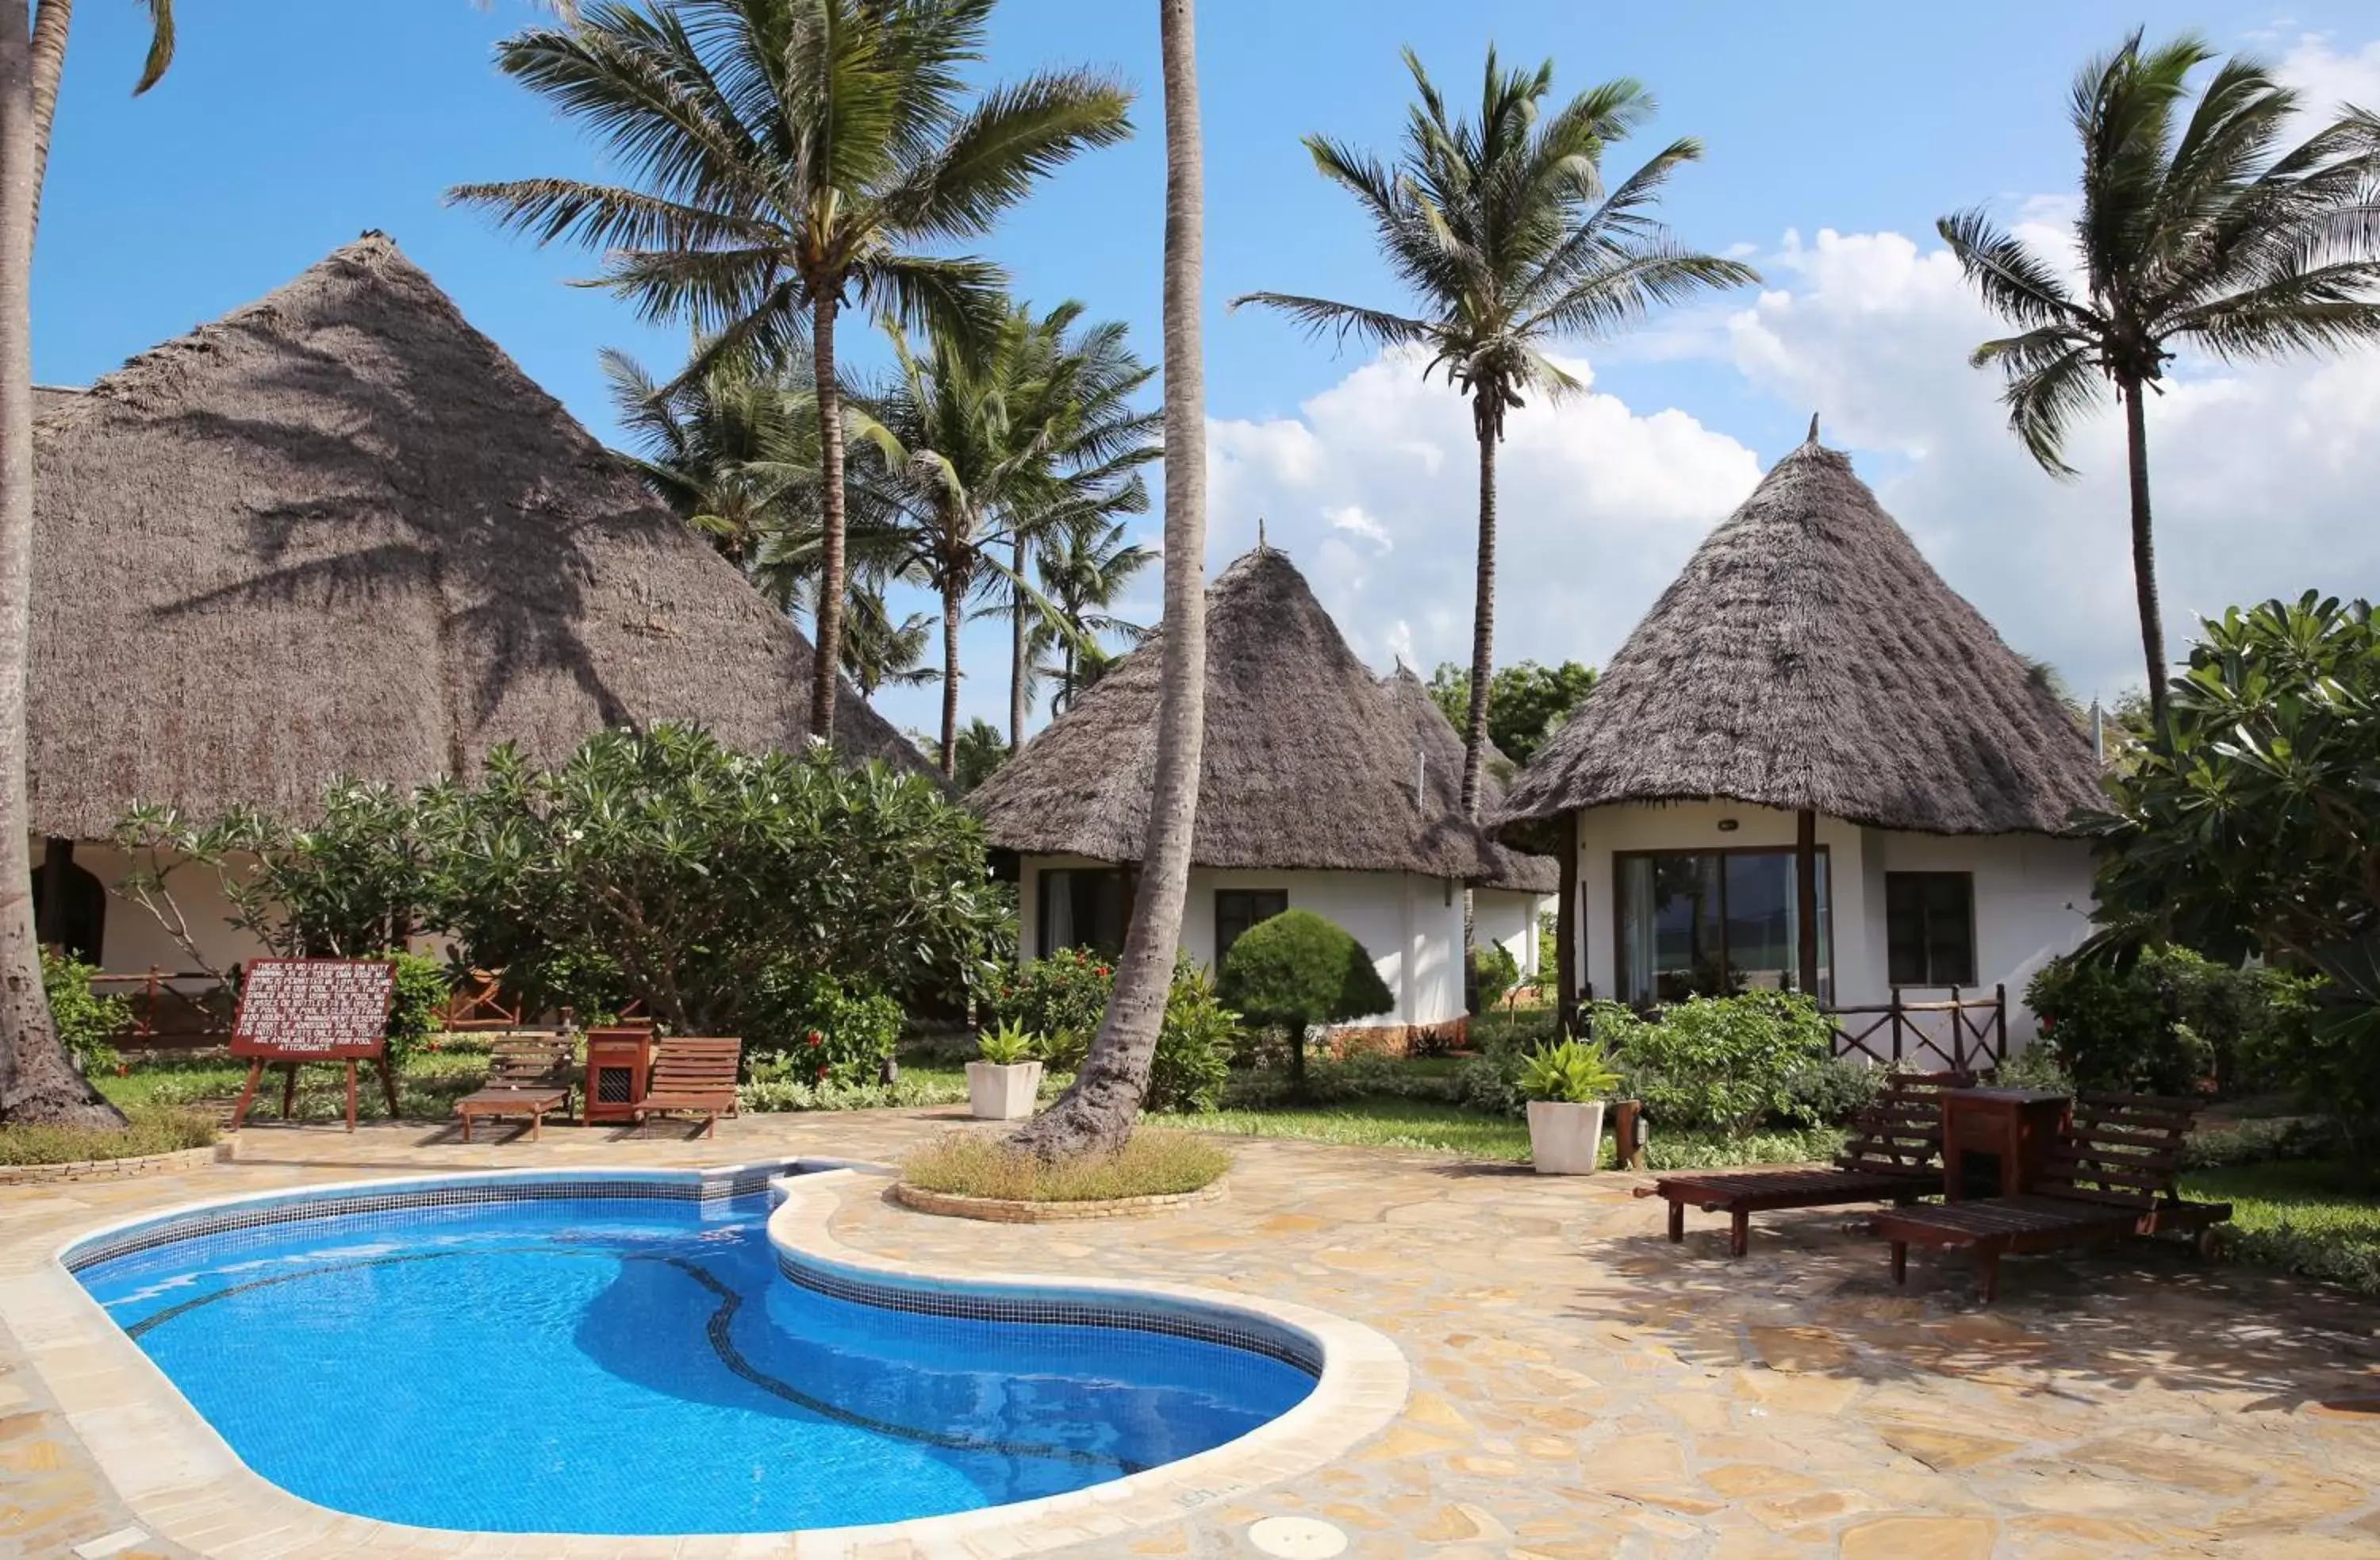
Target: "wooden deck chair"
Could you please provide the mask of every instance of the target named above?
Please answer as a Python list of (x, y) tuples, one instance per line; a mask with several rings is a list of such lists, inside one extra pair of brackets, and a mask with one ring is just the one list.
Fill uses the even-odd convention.
[(461, 1121), (463, 1141), (470, 1142), (473, 1120), (481, 1115), (528, 1115), (533, 1141), (541, 1136), (541, 1116), (551, 1110), (567, 1114), (576, 1066), (575, 1043), (568, 1036), (518, 1034), (498, 1037), (492, 1043), (489, 1076), (483, 1088), (456, 1101), (455, 1111)]
[(1973, 1085), (1972, 1076), (1956, 1072), (1900, 1073), (1888, 1073), (1877, 1100), (1856, 1117), (1852, 1135), (1832, 1167), (1694, 1172), (1665, 1176), (1634, 1190), (1638, 1197), (1660, 1196), (1670, 1201), (1668, 1234), (1670, 1242), (1682, 1242), (1687, 1207), (1730, 1215), (1730, 1255), (1742, 1258), (1748, 1250), (1750, 1215), (1756, 1212), (1888, 1200), (1899, 1204), (1942, 1193), (1940, 1090)]
[(657, 1040), (648, 1088), (637, 1115), (640, 1124), (648, 1115), (699, 1114), (707, 1117), (705, 1135), (715, 1138), (717, 1117), (735, 1111), (741, 1038), (670, 1037)]
[(2195, 1235), (2204, 1250), (2214, 1225), (2231, 1217), (2230, 1204), (2184, 1201), (2177, 1188), (2180, 1153), (2198, 1104), (2190, 1099), (2084, 1091), (2076, 1100), (2070, 1127), (2060, 1134), (2034, 1194), (1886, 1211), (1874, 1216), (1870, 1228), (1889, 1242), (1894, 1282), (1906, 1283), (1907, 1249), (1912, 1244), (1973, 1251), (1985, 1304), (1995, 1300), (2000, 1256), (2073, 1249), (2140, 1234), (2180, 1233)]

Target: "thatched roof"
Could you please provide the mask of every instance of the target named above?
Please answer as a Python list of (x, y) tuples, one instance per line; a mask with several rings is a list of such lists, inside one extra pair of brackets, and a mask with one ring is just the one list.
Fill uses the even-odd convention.
[[(1460, 813), (1463, 741), (1416, 674), (1401, 665), (1395, 673), (1379, 680), (1381, 688), (1402, 709), (1413, 726), (1423, 762), (1420, 765), (1436, 807), (1450, 813)], [(1500, 844), (1492, 847), (1498, 870), (1476, 886), (1537, 894), (1558, 893), (1560, 864), (1554, 858), (1528, 853)], [(1501, 806), (1505, 787), (1494, 771), (1511, 764), (1491, 742), (1488, 756), (1490, 767), (1482, 776), (1481, 812), (1494, 816)]]
[(2070, 812), (2103, 797), (2088, 736), (2054, 693), (1939, 577), (1853, 473), (1848, 457), (1812, 441), (1782, 459), (1739, 510), (1706, 540), (1604, 671), (1595, 689), (1512, 785), (1496, 823), (1520, 823), (1611, 803), (1710, 798), (1820, 812), (1875, 827), (1949, 835), (2068, 831)]
[[(237, 802), (302, 815), (335, 772), (403, 784), (476, 769), (490, 747), (510, 738), (538, 760), (554, 760), (605, 725), (698, 721), (741, 748), (797, 747), (806, 737), (811, 647), (725, 563), (654, 501), (561, 405), (537, 386), (383, 236), (350, 243), (263, 299), (143, 354), (80, 393), (40, 396), (30, 691), (32, 826), (42, 834), (93, 838), (140, 798), (209, 815)], [(848, 689), (837, 717), (840, 748), (923, 770), (917, 751)]]
[[(1204, 756), (1193, 859), (1204, 867), (1403, 871), (1470, 881), (1494, 877), (1500, 864), (1487, 838), (1417, 773), (1414, 724), (1348, 647), (1298, 571), (1282, 553), (1261, 547), (1237, 560), (1209, 586)], [(1110, 861), (1139, 860), (1154, 766), (1161, 634), (1124, 658), (970, 797), (996, 847), (1030, 854), (1075, 854)]]

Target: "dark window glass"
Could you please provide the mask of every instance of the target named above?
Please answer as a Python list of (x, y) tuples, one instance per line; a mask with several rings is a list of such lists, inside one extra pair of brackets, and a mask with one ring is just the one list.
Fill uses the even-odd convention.
[(1130, 902), (1127, 873), (1123, 869), (1060, 869), (1041, 872), (1037, 945), (1041, 957), (1068, 947), (1086, 948), (1111, 957), (1121, 954), (1128, 923)]
[[(1756, 989), (1791, 989), (1797, 983), (1799, 936), (1793, 850), (1638, 852), (1618, 859), (1619, 982), (1623, 1001), (1645, 1006)], [(1820, 1002), (1832, 1002), (1828, 854), (1821, 847), (1816, 861)]]
[(1972, 873), (1938, 872), (1887, 872), (1886, 886), (1889, 983), (1895, 986), (1969, 986), (1976, 982), (1976, 967)]
[(37, 940), (43, 945), (59, 946), (79, 961), (95, 965), (101, 962), (107, 898), (106, 891), (95, 875), (78, 863), (67, 861), (55, 896), (45, 891), (46, 864), (32, 868), (30, 886), (35, 909)]
[(1284, 912), (1288, 908), (1288, 896), (1284, 890), (1218, 890), (1215, 896), (1216, 930), (1215, 957), (1218, 967), (1236, 939), (1258, 922)]

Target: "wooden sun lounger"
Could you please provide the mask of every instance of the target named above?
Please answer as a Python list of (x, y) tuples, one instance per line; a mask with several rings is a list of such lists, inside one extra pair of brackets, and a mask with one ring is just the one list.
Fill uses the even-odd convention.
[(1750, 1215), (1756, 1212), (1888, 1200), (1899, 1204), (1942, 1193), (1940, 1090), (1971, 1085), (1973, 1079), (1959, 1072), (1890, 1074), (1877, 1101), (1857, 1117), (1852, 1136), (1833, 1167), (1698, 1172), (1663, 1176), (1652, 1186), (1636, 1188), (1637, 1197), (1660, 1196), (1670, 1200), (1668, 1234), (1671, 1242), (1682, 1242), (1687, 1207), (1730, 1214), (1730, 1255), (1742, 1258), (1748, 1249)]
[(2197, 1107), (2190, 1099), (2086, 1091), (2076, 1099), (2070, 1127), (2061, 1132), (2034, 1194), (1947, 1203), (1937, 1207), (1896, 1209), (1875, 1214), (1870, 1228), (1890, 1243), (1893, 1279), (1905, 1284), (1908, 1246), (1914, 1244), (1973, 1251), (1985, 1304), (1996, 1299), (1999, 1257), (2071, 1249), (2139, 1234), (2184, 1233), (2210, 1242), (2212, 1226), (2231, 1216), (2229, 1204), (2186, 1202), (2177, 1189), (2180, 1153)]
[(639, 1123), (649, 1115), (682, 1114), (706, 1116), (706, 1136), (715, 1137), (718, 1115), (735, 1112), (741, 1042), (738, 1038), (672, 1037), (657, 1041), (648, 1088), (638, 1112)]
[(463, 1141), (469, 1142), (475, 1116), (528, 1115), (533, 1141), (541, 1136), (541, 1116), (550, 1111), (568, 1112), (575, 1065), (575, 1043), (567, 1035), (506, 1035), (492, 1042), (489, 1078), (483, 1088), (456, 1101), (455, 1111), (461, 1121)]

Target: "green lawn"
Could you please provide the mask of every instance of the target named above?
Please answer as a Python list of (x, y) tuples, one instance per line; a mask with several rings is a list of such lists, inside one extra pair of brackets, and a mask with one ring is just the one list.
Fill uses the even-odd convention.
[[(165, 1053), (139, 1056), (123, 1076), (103, 1076), (95, 1080), (103, 1095), (128, 1112), (137, 1106), (205, 1106), (234, 1101), (245, 1081), (249, 1064), (223, 1056)], [(451, 1035), (441, 1042), (440, 1050), (417, 1053), (399, 1071), (399, 1115), (409, 1119), (436, 1119), (452, 1115), (454, 1100), (480, 1086), (487, 1070), (486, 1044)], [(293, 1119), (323, 1121), (345, 1117), (344, 1066), (323, 1063), (300, 1066)], [(358, 1071), (358, 1117), (379, 1116), (384, 1110), (375, 1065), (365, 1062)], [(278, 1115), (282, 1083), (278, 1071), (268, 1068), (250, 1113), (253, 1119), (272, 1119)]]
[(1528, 1157), (1526, 1123), (1447, 1104), (1397, 1098), (1375, 1098), (1326, 1106), (1242, 1109), (1153, 1117), (1167, 1124), (1197, 1131), (1305, 1140), (1335, 1143), (1428, 1150), (1497, 1160), (1516, 1161)]
[(2352, 1167), (2345, 1160), (2299, 1160), (2186, 1172), (2181, 1189), (2190, 1198), (2232, 1202), (2235, 1212), (2225, 1249), (2234, 1258), (2333, 1281), (2367, 1293), (2380, 1294), (2380, 1186), (2367, 1176), (2358, 1185)]

